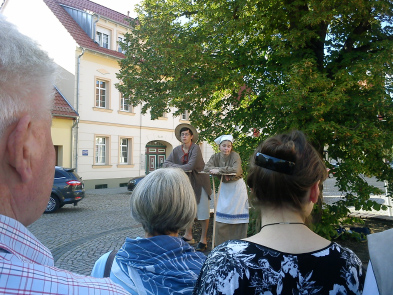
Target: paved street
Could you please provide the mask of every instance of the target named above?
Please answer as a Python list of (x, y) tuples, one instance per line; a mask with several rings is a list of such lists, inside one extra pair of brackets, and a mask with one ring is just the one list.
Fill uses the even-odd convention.
[(111, 250), (120, 248), (126, 236), (132, 237), (143, 236), (144, 232), (142, 227), (130, 218), (129, 202), (130, 194), (124, 186), (123, 188), (86, 191), (88, 196), (75, 207), (72, 205), (66, 205), (57, 212), (52, 214), (45, 214), (37, 221), (28, 227), (37, 237), (46, 246), (51, 250), (54, 256), (56, 266), (65, 269), (82, 274), (89, 275), (93, 266), (95, 261), (103, 254)]
[[(324, 202), (325, 202), (330, 204), (339, 200), (341, 195), (335, 186), (335, 177), (329, 178), (324, 182), (324, 192), (323, 190)], [(368, 183), (378, 188), (383, 192), (381, 195), (377, 195), (371, 196), (371, 200), (378, 202), (380, 204), (389, 205), (387, 198), (385, 198), (385, 182), (377, 182), (375, 178), (365, 178)], [(376, 210), (368, 211), (355, 211), (354, 207), (349, 207), (350, 211), (357, 214), (356, 215), (365, 217), (369, 214), (374, 214), (382, 216), (389, 216), (389, 214), (393, 215), (392, 210), (380, 211), (374, 211)]]
[[(124, 186), (123, 188), (95, 190), (88, 190), (86, 198), (80, 202), (78, 206), (66, 205), (57, 212), (53, 214), (45, 214), (28, 228), (38, 237), (38, 239), (51, 250), (54, 256), (56, 266), (65, 269), (82, 274), (89, 275), (93, 266), (95, 261), (103, 254), (111, 250), (120, 248), (126, 236), (133, 238), (145, 235), (141, 226), (131, 219), (130, 215), (129, 202), (130, 194)], [(339, 199), (339, 194), (337, 190), (334, 186), (335, 182), (335, 178), (329, 178), (324, 185), (324, 200), (327, 202), (332, 202)], [(382, 189), (384, 189), (384, 183), (377, 183), (371, 179), (370, 181)], [(383, 199), (377, 199), (383, 202)]]
[[(328, 178), (324, 183), (324, 188), (323, 195), (326, 196), (336, 196), (341, 195), (335, 186), (335, 182), (336, 178), (332, 177), (333, 178)], [(366, 178), (367, 182), (370, 184), (375, 186), (385, 192), (384, 182), (377, 182), (375, 178)]]

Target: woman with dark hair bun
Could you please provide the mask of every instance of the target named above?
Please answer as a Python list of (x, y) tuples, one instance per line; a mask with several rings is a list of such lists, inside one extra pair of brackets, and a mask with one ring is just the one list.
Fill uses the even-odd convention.
[(318, 200), (321, 184), (327, 177), (326, 168), (320, 156), (307, 140), (304, 134), (298, 130), (289, 133), (273, 136), (260, 144), (252, 157), (247, 181), (257, 202), (260, 206), (262, 217), (262, 226), (260, 232), (244, 240), (230, 240), (216, 247), (209, 255), (202, 268), (193, 294), (307, 294), (361, 294), (363, 287), (362, 262), (352, 251), (317, 235), (307, 227), (306, 220), (310, 215), (314, 205)]

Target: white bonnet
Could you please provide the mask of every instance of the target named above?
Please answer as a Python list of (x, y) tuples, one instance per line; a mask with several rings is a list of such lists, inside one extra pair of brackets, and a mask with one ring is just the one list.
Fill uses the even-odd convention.
[(233, 136), (231, 135), (222, 135), (220, 136), (214, 140), (215, 143), (219, 145), (222, 144), (220, 143), (227, 140), (233, 143)]

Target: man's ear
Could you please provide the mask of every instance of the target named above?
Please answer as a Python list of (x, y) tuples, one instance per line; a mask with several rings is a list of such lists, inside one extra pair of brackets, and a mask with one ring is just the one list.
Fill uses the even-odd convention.
[(8, 159), (10, 166), (14, 168), (16, 172), (20, 177), (22, 182), (28, 182), (32, 178), (31, 159), (32, 154), (31, 149), (29, 146), (29, 139), (32, 135), (31, 124), (31, 117), (28, 115), (23, 115), (19, 120), (12, 130), (8, 137), (7, 143), (7, 147)]
[(310, 193), (310, 201), (314, 203), (314, 204), (317, 203), (319, 196), (320, 191), (319, 186), (320, 181), (319, 181), (315, 183), (314, 183), (311, 188)]

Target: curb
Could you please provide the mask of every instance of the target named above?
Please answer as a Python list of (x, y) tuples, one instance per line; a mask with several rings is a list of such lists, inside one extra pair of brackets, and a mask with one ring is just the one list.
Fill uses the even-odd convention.
[(392, 216), (382, 215), (372, 213), (358, 212), (354, 211), (356, 212), (352, 212), (348, 215), (351, 217), (356, 217), (364, 219), (376, 219), (388, 221), (392, 221), (393, 223), (393, 218)]

